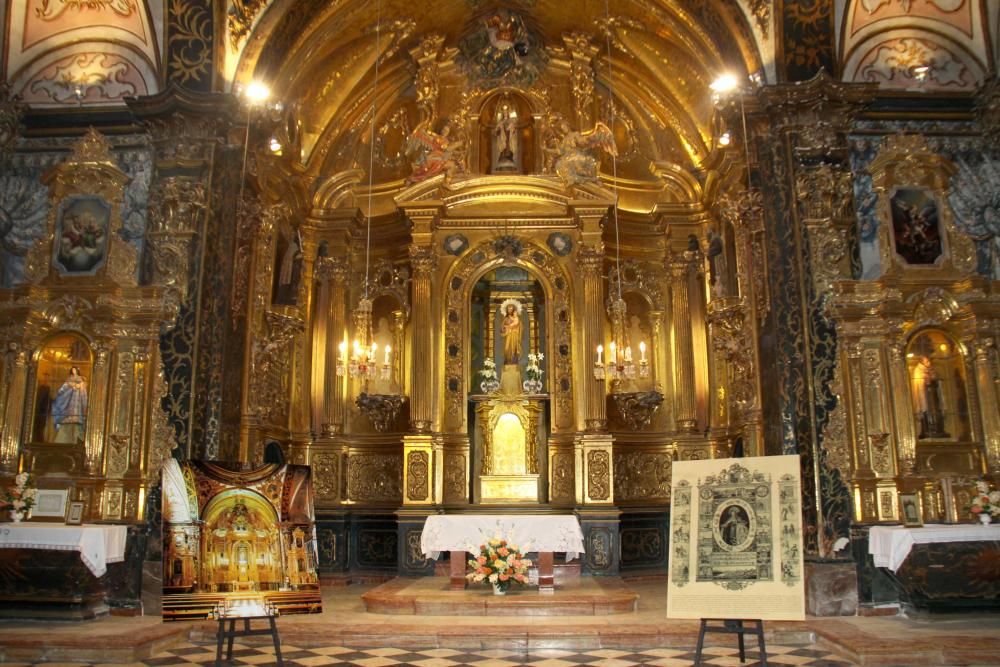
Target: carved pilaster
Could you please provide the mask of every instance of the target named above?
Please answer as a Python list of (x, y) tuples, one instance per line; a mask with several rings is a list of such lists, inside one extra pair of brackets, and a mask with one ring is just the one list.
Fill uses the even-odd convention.
[(577, 435), (574, 442), (575, 468), (577, 472), (576, 481), (576, 501), (578, 505), (610, 505), (614, 504), (613, 485), (613, 468), (612, 459), (613, 437), (605, 433), (585, 433)]
[(983, 426), (985, 451), (987, 467), (991, 474), (1000, 474), (1000, 397), (998, 393), (997, 379), (1000, 375), (997, 362), (997, 352), (995, 339), (991, 337), (974, 340), (973, 344), (976, 385), (979, 396)]
[(674, 343), (673, 354), (674, 369), (677, 381), (674, 393), (674, 407), (676, 430), (691, 432), (697, 430), (695, 387), (694, 351), (692, 343), (690, 306), (689, 301), (689, 277), (694, 264), (686, 258), (675, 258), (668, 263), (671, 280), (671, 300)]
[(20, 443), (20, 428), (24, 414), (25, 396), (28, 366), (28, 355), (26, 351), (12, 344), (8, 354), (12, 357), (9, 375), (5, 374), (9, 383), (6, 405), (4, 407), (4, 420), (0, 434), (0, 469), (11, 472), (16, 472)]
[[(901, 473), (909, 475), (915, 471), (916, 459), (916, 436), (910, 402), (906, 400), (893, 400), (892, 407), (895, 425), (895, 434), (898, 464)], [(890, 395), (897, 397), (908, 397), (910, 393), (909, 377), (907, 368), (905, 344), (896, 342), (889, 346), (889, 376), (891, 388)]]
[(85, 469), (92, 474), (98, 472), (103, 456), (104, 444), (103, 440), (109, 367), (110, 345), (106, 340), (94, 344), (94, 363), (88, 401), (88, 410), (86, 422), (85, 445)]
[(444, 458), (443, 445), (440, 440), (429, 434), (408, 434), (403, 437), (403, 505), (416, 505), (439, 504), (443, 496), (444, 484)]
[(596, 380), (592, 377), (590, 363), (596, 350), (596, 346), (603, 343), (603, 324), (604, 320), (602, 271), (605, 257), (602, 249), (587, 246), (580, 248), (577, 259), (583, 279), (581, 328), (582, 356), (586, 363), (579, 364), (580, 368), (578, 386), (583, 388), (582, 419), (584, 428), (589, 431), (604, 431), (607, 425), (606, 408), (606, 386), (604, 381)]
[(411, 428), (419, 433), (431, 430), (434, 413), (434, 386), (436, 375), (433, 371), (433, 361), (434, 357), (433, 340), (434, 325), (432, 315), (431, 284), (432, 278), (437, 265), (437, 258), (433, 247), (411, 245), (409, 251), (411, 264), (413, 271), (413, 325), (411, 407)]

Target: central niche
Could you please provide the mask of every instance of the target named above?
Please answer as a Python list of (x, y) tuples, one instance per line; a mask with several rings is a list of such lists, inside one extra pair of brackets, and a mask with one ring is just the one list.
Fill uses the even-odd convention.
[[(548, 418), (548, 396), (545, 389), (546, 359), (542, 350), (546, 350), (545, 295), (539, 281), (524, 269), (516, 267), (499, 267), (481, 277), (472, 290), (470, 308), (471, 318), (470, 343), (472, 367), (470, 393), (470, 420), (474, 450), (473, 468), (475, 472), (474, 498), (476, 502), (487, 504), (520, 503), (538, 503), (544, 496), (543, 481)], [(495, 369), (492, 383), (484, 380)]]

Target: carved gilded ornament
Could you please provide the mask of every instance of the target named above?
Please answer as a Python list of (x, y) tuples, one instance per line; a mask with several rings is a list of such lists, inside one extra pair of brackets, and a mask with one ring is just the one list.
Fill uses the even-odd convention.
[(587, 486), (589, 499), (593, 501), (603, 501), (611, 499), (611, 454), (605, 450), (592, 450), (587, 453)]
[(708, 316), (708, 322), (711, 326), (712, 344), (713, 350), (721, 354), (727, 363), (729, 394), (737, 414), (746, 419), (759, 405), (755, 371), (755, 355), (752, 347), (753, 339), (746, 320), (745, 308), (740, 302), (727, 306), (712, 307)]
[(614, 456), (614, 496), (617, 501), (669, 501), (671, 495), (670, 490), (673, 457), (670, 452), (616, 452)]
[(829, 412), (827, 421), (822, 432), (823, 451), (825, 452), (825, 464), (832, 469), (839, 470), (846, 480), (852, 477), (851, 460), (851, 451), (847, 423), (847, 411), (845, 405), (845, 395), (842, 377), (840, 355), (837, 356), (830, 385), (831, 394), (837, 398), (837, 406)]
[(412, 451), (407, 453), (407, 500), (418, 501), (426, 500), (429, 495), (429, 471), (430, 467), (429, 456), (426, 451)]
[(337, 498), (339, 473), (339, 454), (325, 452), (314, 455), (311, 460), (311, 466), (313, 474), (313, 482), (318, 498), (322, 500), (333, 500)]
[(574, 453), (570, 451), (557, 451), (552, 454), (551, 459), (550, 482), (550, 491), (552, 502), (572, 502), (574, 498), (575, 476)]
[(466, 474), (467, 468), (465, 455), (457, 452), (445, 452), (444, 481), (444, 502), (461, 502), (467, 500), (467, 491)]
[(392, 502), (399, 503), (402, 499), (402, 459), (400, 455), (391, 454), (357, 453), (349, 456), (347, 462), (347, 491), (348, 499), (354, 501)]
[(10, 84), (4, 80), (0, 85), (0, 164), (2, 164), (12, 155), (16, 141), (21, 129), (21, 119), (25, 108), (19, 96), (12, 94)]

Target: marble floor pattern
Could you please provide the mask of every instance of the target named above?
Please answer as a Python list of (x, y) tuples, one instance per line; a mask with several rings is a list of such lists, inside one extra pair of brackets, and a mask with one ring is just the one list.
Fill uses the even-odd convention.
[[(328, 647), (302, 648), (291, 645), (282, 645), (284, 665), (308, 667), (457, 667), (464, 666), (487, 667), (511, 667), (518, 665), (541, 667), (576, 667), (582, 665), (601, 667), (628, 667), (632, 665), (645, 665), (667, 667), (689, 667), (694, 664), (695, 652), (675, 649), (651, 649), (634, 651), (613, 649), (578, 651), (543, 649), (522, 652), (500, 649), (465, 651), (443, 648), (421, 650), (386, 647), (363, 649), (332, 646)], [(767, 645), (768, 665), (806, 667), (850, 667), (855, 664), (826, 651), (808, 647)], [(131, 666), (174, 667), (208, 666), (215, 664), (215, 645), (186, 643)], [(232, 664), (262, 667), (275, 664), (274, 649), (270, 646), (251, 646), (235, 643)], [(703, 665), (717, 667), (741, 665), (736, 647), (708, 646), (703, 653)], [(96, 667), (91, 663), (46, 663), (5, 663), (6, 667), (26, 667), (30, 665), (49, 667)], [(755, 644), (748, 641), (745, 667), (760, 666)], [(114, 667), (127, 667), (118, 662)]]

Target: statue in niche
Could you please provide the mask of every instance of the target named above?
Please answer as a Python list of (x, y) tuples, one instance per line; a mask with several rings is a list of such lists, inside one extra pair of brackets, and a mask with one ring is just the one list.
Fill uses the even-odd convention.
[(595, 155), (598, 149), (603, 150), (613, 156), (618, 156), (612, 131), (605, 123), (599, 121), (590, 131), (582, 132), (572, 129), (567, 121), (562, 121), (561, 130), (563, 135), (555, 150), (557, 154), (554, 166), (556, 174), (568, 185), (574, 185), (591, 182), (596, 182), (599, 162)]
[(82, 377), (79, 366), (72, 366), (66, 379), (57, 392), (51, 408), (51, 414), (56, 434), (54, 439), (56, 443), (74, 444), (83, 441), (88, 403), (88, 397), (86, 380)]
[(495, 115), (494, 138), (492, 149), (492, 160), (491, 173), (515, 173), (520, 172), (520, 145), (518, 116), (516, 108), (506, 96), (498, 103)]
[(707, 234), (707, 248), (705, 253), (709, 263), (710, 275), (709, 283), (713, 297), (726, 297), (726, 283), (727, 262), (723, 237), (710, 227)]
[(406, 182), (410, 185), (421, 182), (443, 173), (445, 183), (449, 183), (455, 176), (463, 171), (462, 153), (466, 141), (460, 136), (452, 137), (452, 126), (450, 122), (446, 123), (439, 134), (434, 132), (429, 121), (422, 121), (412, 132), (407, 143), (407, 154), (413, 157), (412, 172)]
[(500, 334), (503, 340), (503, 355), (504, 361), (501, 376), (501, 382), (500, 393), (505, 394), (520, 394), (522, 389), (520, 363), (522, 352), (522, 305), (517, 299), (507, 299), (501, 303), (500, 310), (502, 317), (500, 328)]
[(949, 436), (944, 427), (943, 404), (939, 377), (931, 359), (927, 356), (922, 356), (913, 371), (913, 392), (920, 423), (920, 431), (919, 438), (940, 438)]
[(278, 274), (277, 287), (275, 293), (274, 303), (282, 305), (297, 305), (298, 289), (301, 278), (301, 273), (303, 254), (301, 248), (301, 238), (298, 232), (288, 244), (278, 266)]

